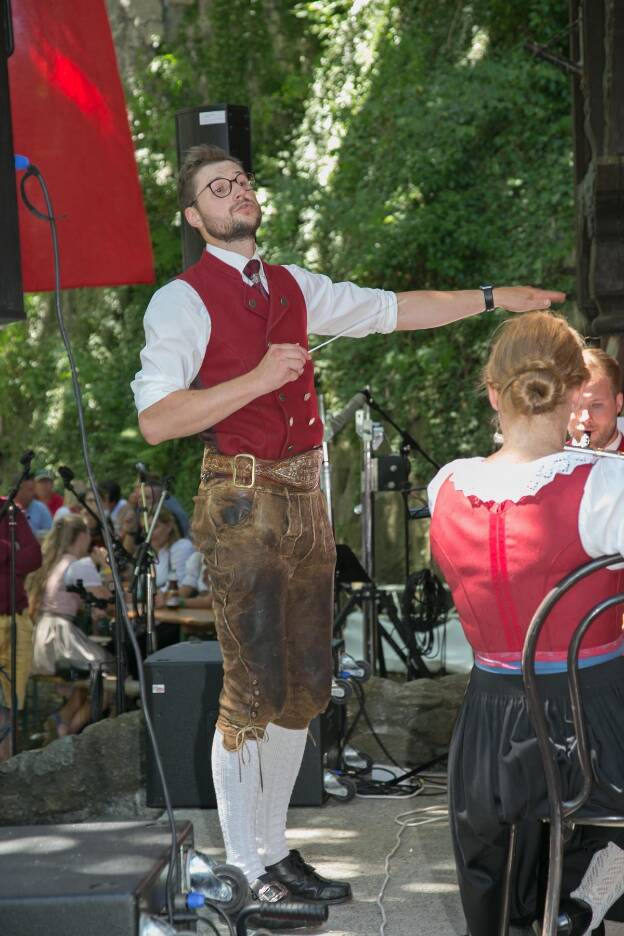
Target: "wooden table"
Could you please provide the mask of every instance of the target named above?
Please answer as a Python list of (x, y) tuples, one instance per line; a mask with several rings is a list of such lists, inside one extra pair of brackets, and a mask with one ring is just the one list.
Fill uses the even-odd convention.
[(165, 623), (180, 624), (181, 636), (198, 636), (207, 639), (214, 639), (216, 635), (214, 624), (215, 619), (213, 610), (205, 608), (169, 608), (165, 607), (155, 609), (155, 620)]

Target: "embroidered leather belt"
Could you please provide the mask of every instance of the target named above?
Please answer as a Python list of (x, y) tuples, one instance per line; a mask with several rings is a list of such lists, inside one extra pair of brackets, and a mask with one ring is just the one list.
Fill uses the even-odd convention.
[(243, 453), (232, 456), (223, 455), (207, 447), (204, 452), (201, 476), (201, 482), (205, 483), (216, 478), (224, 478), (230, 480), (238, 488), (252, 488), (257, 484), (266, 484), (284, 487), (301, 492), (310, 492), (318, 488), (322, 458), (322, 450), (314, 449), (289, 458), (272, 461), (260, 459), (251, 454)]

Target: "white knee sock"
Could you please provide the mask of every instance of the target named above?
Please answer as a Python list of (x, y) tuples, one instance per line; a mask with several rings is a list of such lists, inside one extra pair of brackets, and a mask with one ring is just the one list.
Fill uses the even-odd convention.
[(226, 750), (223, 745), (223, 735), (219, 730), (215, 730), (212, 749), (212, 774), (216, 795), (219, 818), (228, 862), (241, 868), (251, 883), (266, 871), (258, 852), (256, 840), (256, 820), (260, 787), (260, 772), (258, 756), (258, 741), (247, 741), (244, 750), (240, 752)]
[(265, 742), (261, 744), (263, 787), (258, 798), (258, 814), (256, 824), (256, 830), (258, 851), (265, 867), (285, 859), (289, 852), (286, 836), (286, 819), (291, 796), (299, 771), (305, 748), (307, 736), (307, 729), (299, 730), (286, 729), (271, 723), (267, 726)]

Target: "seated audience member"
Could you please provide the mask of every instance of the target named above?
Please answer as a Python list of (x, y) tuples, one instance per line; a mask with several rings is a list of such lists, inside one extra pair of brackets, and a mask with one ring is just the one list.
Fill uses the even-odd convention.
[(168, 584), (171, 580), (175, 580), (179, 586), (185, 575), (187, 559), (195, 552), (193, 544), (189, 539), (182, 537), (175, 517), (168, 510), (162, 509), (154, 529), (152, 540), (152, 545), (157, 554), (156, 573), (156, 587), (161, 590), (167, 590)]
[(35, 475), (35, 497), (48, 508), (50, 514), (54, 517), (58, 509), (63, 506), (64, 500), (63, 496), (53, 490), (54, 473), (45, 469), (38, 471)]
[[(521, 656), (527, 628), (541, 600), (567, 574), (593, 557), (624, 551), (624, 473), (619, 462), (564, 447), (569, 416), (588, 377), (581, 337), (560, 317), (541, 311), (508, 319), (498, 331), (483, 375), (491, 404), (498, 413), (505, 441), (495, 455), (455, 460), (441, 469), (429, 486), (432, 555), (447, 579), (466, 636), (475, 653), (475, 664), (454, 731), (449, 756), (449, 804), (453, 843), (463, 906), (470, 936), (487, 936), (499, 932), (502, 885), (511, 823), (517, 823), (518, 833), (511, 908), (512, 932), (526, 932), (539, 916), (540, 868), (543, 853), (540, 817), (548, 815), (547, 791), (535, 735), (529, 720), (521, 673)], [(624, 706), (622, 702), (624, 667), (621, 605), (600, 615), (581, 643), (580, 668), (591, 761), (598, 781), (586, 806), (587, 812), (618, 813), (624, 809)], [(601, 600), (623, 590), (624, 573), (605, 569), (572, 591), (550, 615), (537, 646), (536, 667), (552, 740), (556, 747), (564, 797), (578, 790), (577, 754), (569, 736), (572, 720), (566, 672), (569, 637), (583, 615)], [(567, 898), (583, 879), (592, 856), (611, 842), (624, 846), (622, 829), (577, 828), (565, 850), (562, 895)], [(606, 916), (622, 920), (622, 901), (616, 901)], [(624, 890), (623, 886), (610, 897), (615, 901)]]
[(77, 495), (85, 496), (87, 489), (86, 483), (78, 479), (73, 479), (72, 485), (77, 494), (70, 490), (65, 490), (64, 502), (63, 506), (59, 507), (54, 516), (54, 523), (61, 517), (71, 514), (80, 514), (83, 508), (82, 504)]
[[(76, 615), (84, 603), (80, 595), (67, 589), (81, 582), (86, 590), (97, 597), (110, 599), (110, 593), (102, 584), (102, 580), (89, 554), (91, 548), (89, 531), (81, 516), (69, 515), (57, 521), (43, 543), (43, 561), (40, 569), (29, 577), (27, 583), (31, 613), (36, 621), (33, 642), (33, 673), (51, 674), (71, 668), (88, 671), (93, 663), (110, 664), (114, 658), (97, 643), (88, 638), (75, 622)], [(48, 728), (51, 734), (60, 736), (76, 733), (90, 721), (90, 707), (86, 691), (82, 688), (74, 688), (66, 702), (52, 717)], [(98, 617), (94, 609), (93, 616)]]
[[(181, 534), (185, 538), (189, 536), (190, 526), (188, 515), (178, 500), (171, 494), (167, 494), (163, 506), (176, 517)], [(146, 478), (145, 491), (147, 509), (150, 510), (157, 504), (162, 493), (163, 487), (162, 481), (156, 475), (148, 474)], [(141, 494), (141, 486), (138, 482), (128, 498), (128, 502), (136, 511), (142, 507)]]
[(99, 486), (103, 506), (107, 516), (112, 521), (115, 532), (120, 534), (120, 521), (128, 501), (121, 496), (121, 488), (117, 482), (111, 480), (102, 482)]
[(184, 576), (181, 581), (179, 590), (180, 598), (180, 607), (197, 608), (212, 608), (212, 595), (207, 576), (207, 570), (203, 554), (199, 552), (194, 552), (187, 559)]
[(33, 476), (29, 474), (21, 483), (14, 500), (23, 511), (34, 535), (40, 539), (49, 531), (52, 526), (52, 516), (45, 504), (35, 498), (35, 484)]
[[(16, 526), (15, 530), (17, 547), (15, 558), (15, 574), (16, 578), (15, 603), (17, 630), (16, 691), (19, 710), (24, 706), (26, 686), (30, 671), (32, 655), (32, 623), (27, 609), (28, 603), (24, 585), (25, 577), (41, 565), (41, 548), (22, 512), (18, 509), (15, 514)], [(8, 513), (0, 521), (0, 763), (10, 757), (11, 671), (12, 650), (11, 645), (11, 610), (10, 589), (11, 551)], [(6, 502), (6, 498), (0, 498), (0, 513)]]
[(585, 434), (589, 434), (589, 448), (619, 451), (624, 451), (624, 439), (616, 421), (624, 403), (620, 366), (616, 359), (599, 348), (586, 348), (583, 353), (584, 360), (589, 372), (589, 378), (582, 386), (578, 405), (570, 421), (569, 431), (573, 440), (579, 444)]

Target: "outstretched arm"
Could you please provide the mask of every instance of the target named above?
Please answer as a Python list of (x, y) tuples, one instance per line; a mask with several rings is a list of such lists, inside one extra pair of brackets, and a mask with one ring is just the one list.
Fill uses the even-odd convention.
[[(457, 291), (412, 291), (397, 293), (397, 330), (412, 330), (438, 327), (480, 313), (484, 310), (484, 298), (481, 289)], [(513, 312), (523, 312), (549, 308), (552, 303), (559, 303), (565, 301), (565, 293), (521, 286), (495, 288), (493, 292), (495, 306)]]

